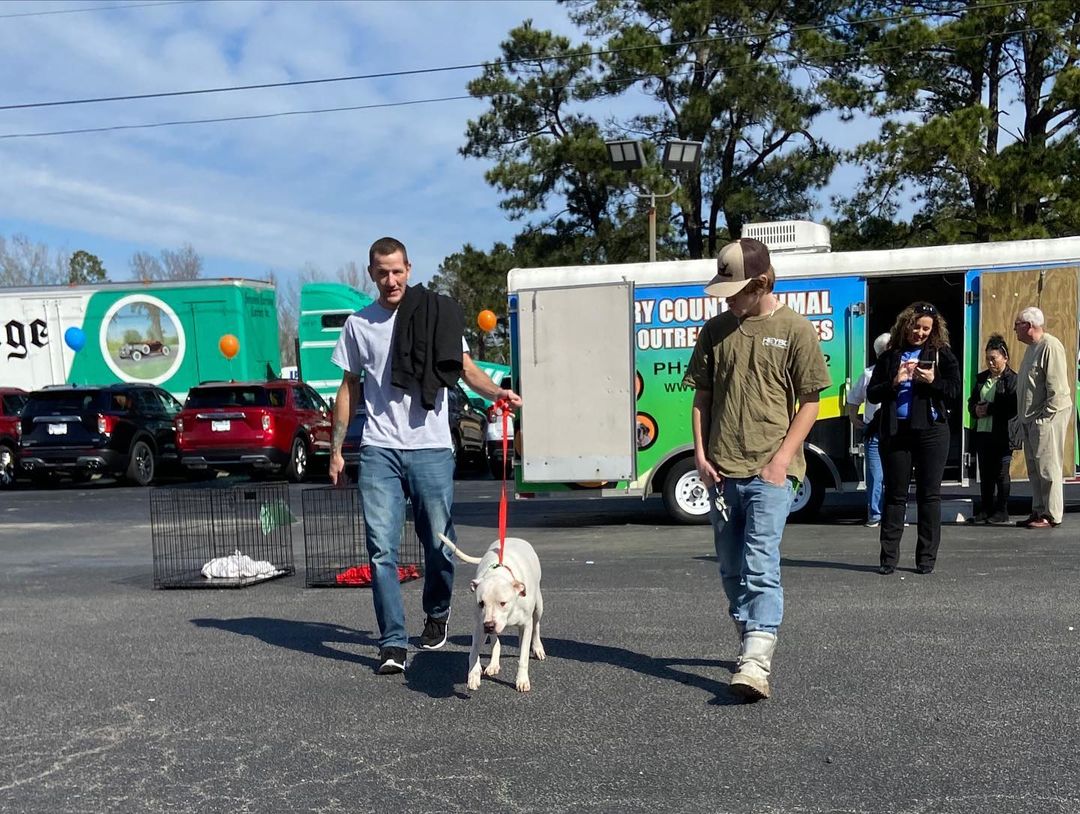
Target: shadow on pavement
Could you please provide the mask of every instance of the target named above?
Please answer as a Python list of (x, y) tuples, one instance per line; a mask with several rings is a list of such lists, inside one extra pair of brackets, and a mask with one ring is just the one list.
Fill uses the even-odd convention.
[[(229, 619), (195, 618), (190, 622), (198, 628), (214, 629), (252, 637), (271, 645), (297, 651), (314, 656), (364, 665), (373, 670), (377, 667), (377, 658), (339, 650), (334, 644), (376, 648), (379, 644), (370, 631), (362, 631), (331, 624), (262, 617), (240, 617)], [(682, 668), (702, 668), (732, 670), (736, 667), (732, 661), (657, 658), (622, 648), (564, 639), (544, 637), (544, 645), (549, 657), (590, 664), (603, 663), (656, 678), (691, 686), (711, 694), (710, 705), (735, 705), (743, 703), (741, 699), (731, 694), (728, 683), (703, 676)], [(469, 696), (456, 688), (456, 681), (468, 672), (468, 653), (464, 651), (439, 652), (411, 651), (405, 681), (409, 688), (433, 698)], [(471, 635), (449, 637), (453, 644), (467, 648), (471, 643)], [(516, 661), (516, 652), (503, 652), (509, 667)], [(506, 644), (516, 644), (516, 636), (510, 635)], [(486, 647), (482, 657), (485, 661), (489, 651)]]
[[(699, 659), (680, 659), (658, 658), (621, 648), (557, 638), (543, 637), (544, 647), (548, 658), (556, 658), (590, 664), (607, 664), (651, 677), (691, 686), (714, 695), (708, 704), (722, 706), (743, 704), (742, 700), (730, 692), (727, 681), (720, 681), (678, 668), (706, 667), (711, 669), (734, 670), (734, 662)], [(504, 647), (502, 658), (504, 662), (504, 672), (509, 666), (511, 673), (516, 667), (517, 651), (515, 647), (508, 652)], [(453, 636), (451, 642), (467, 647), (471, 642), (471, 636)], [(516, 645), (516, 635), (504, 636), (504, 644)], [(485, 647), (482, 652), (482, 662), (486, 663), (489, 648)]]
[[(823, 560), (797, 559), (781, 557), (781, 567), (824, 568), (829, 569), (868, 572), (877, 572), (878, 564), (842, 562)], [(715, 555), (700, 555), (693, 558), (695, 560), (716, 563), (717, 559)]]
[(820, 560), (796, 559), (781, 557), (781, 567), (822, 568), (867, 572), (876, 572), (879, 565), (865, 563), (861, 564)]
[(360, 631), (328, 623), (310, 622), (262, 617), (241, 617), (230, 619), (197, 618), (190, 621), (195, 627), (215, 629), (256, 638), (268, 644), (320, 657), (345, 661), (367, 666), (374, 670), (378, 664), (375, 656), (364, 656), (338, 649), (331, 645), (338, 644), (377, 648), (378, 642), (369, 631)]

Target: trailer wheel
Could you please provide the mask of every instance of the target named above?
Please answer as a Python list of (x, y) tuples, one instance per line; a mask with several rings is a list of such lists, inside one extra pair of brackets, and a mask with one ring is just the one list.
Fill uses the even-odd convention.
[(807, 470), (793, 501), (788, 518), (789, 522), (809, 522), (815, 520), (824, 500), (826, 490), (827, 474), (824, 467), (811, 458), (807, 462)]
[(663, 487), (663, 499), (668, 512), (675, 521), (685, 524), (706, 524), (709, 519), (709, 497), (707, 489), (701, 480), (692, 457), (687, 457), (675, 463), (668, 472)]

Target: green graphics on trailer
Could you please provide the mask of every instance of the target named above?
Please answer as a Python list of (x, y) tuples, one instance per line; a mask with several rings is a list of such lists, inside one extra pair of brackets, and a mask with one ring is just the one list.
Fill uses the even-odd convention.
[[(497, 385), (501, 385), (504, 378), (510, 376), (511, 369), (509, 366), (487, 361), (474, 359), (474, 362), (479, 369), (492, 379)], [(470, 400), (480, 399), (486, 406), (491, 406), (492, 401), (476, 393), (462, 380), (460, 383)]]
[[(101, 385), (121, 381), (157, 384), (181, 398), (199, 381), (229, 379), (264, 379), (280, 371), (275, 290), (270, 284), (245, 281), (201, 281), (197, 283), (174, 283), (14, 289), (0, 295), (0, 316), (10, 347), (1, 356), (0, 382), (29, 390), (55, 384)], [(219, 345), (222, 337), (230, 334), (237, 339), (239, 350), (231, 360), (224, 356)]]
[[(300, 377), (326, 398), (335, 396), (342, 379), (342, 371), (330, 359), (346, 321), (350, 315), (372, 303), (372, 297), (347, 285), (338, 283), (308, 283), (301, 288), (301, 304), (298, 328), (298, 356)], [(475, 360), (478, 367), (498, 384), (511, 371), (508, 366), (479, 360)], [(462, 382), (469, 399), (481, 399), (488, 406), (491, 402), (475, 393)]]
[(310, 283), (302, 286), (298, 330), (298, 364), (300, 377), (326, 399), (335, 396), (342, 379), (342, 371), (331, 360), (331, 355), (337, 343), (344, 325), (349, 316), (367, 306), (373, 301), (372, 297), (347, 285), (336, 283)]
[[(682, 383), (699, 333), (707, 320), (727, 309), (724, 301), (704, 294), (702, 284), (635, 287), (634, 303), (635, 383), (637, 430), (636, 481), (604, 484), (609, 489), (643, 488), (655, 467), (693, 447), (690, 418), (694, 390)], [(775, 291), (781, 301), (813, 322), (831, 373), (831, 384), (821, 395), (819, 420), (844, 416), (843, 400), (846, 379), (859, 375), (865, 354), (862, 326), (850, 316), (850, 304), (863, 299), (864, 281), (852, 278), (778, 280)], [(569, 484), (523, 484), (529, 492), (556, 491), (568, 488)], [(511, 304), (512, 331), (516, 331), (516, 308)]]

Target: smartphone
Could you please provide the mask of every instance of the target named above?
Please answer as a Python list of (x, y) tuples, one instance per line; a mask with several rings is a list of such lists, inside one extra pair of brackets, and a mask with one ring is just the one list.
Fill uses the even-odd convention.
[(934, 360), (920, 360), (917, 366), (921, 369), (933, 369), (935, 362)]

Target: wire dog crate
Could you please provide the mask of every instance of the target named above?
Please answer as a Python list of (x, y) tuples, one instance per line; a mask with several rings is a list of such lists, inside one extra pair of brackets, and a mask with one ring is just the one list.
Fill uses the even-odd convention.
[[(368, 587), (371, 583), (371, 568), (366, 546), (365, 528), (357, 489), (330, 486), (307, 489), (302, 494), (304, 525), (306, 587)], [(422, 576), (424, 567), (421, 543), (416, 535), (410, 503), (402, 529), (399, 547), (398, 568), (399, 580), (403, 582)]]
[(155, 588), (226, 588), (241, 587), (295, 573), (292, 544), (292, 516), (287, 483), (241, 485), (223, 488), (191, 487), (159, 488), (151, 491), (151, 526)]

